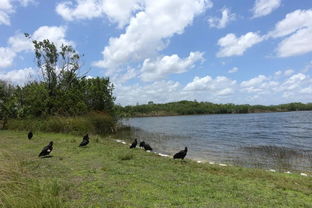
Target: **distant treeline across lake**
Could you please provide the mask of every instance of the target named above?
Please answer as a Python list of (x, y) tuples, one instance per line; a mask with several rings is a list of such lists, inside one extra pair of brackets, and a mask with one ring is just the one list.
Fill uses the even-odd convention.
[(284, 104), (267, 106), (263, 105), (254, 105), (244, 104), (240, 105), (232, 104), (217, 104), (209, 102), (185, 101), (173, 102), (162, 104), (156, 104), (151, 101), (146, 104), (131, 106), (124, 106), (126, 107), (119, 106), (115, 107), (121, 116), (128, 117), (135, 117), (158, 116), (183, 115), (188, 115), (211, 114), (223, 114), (246, 113), (274, 112), (304, 111), (312, 110), (312, 103), (305, 104), (300, 102)]

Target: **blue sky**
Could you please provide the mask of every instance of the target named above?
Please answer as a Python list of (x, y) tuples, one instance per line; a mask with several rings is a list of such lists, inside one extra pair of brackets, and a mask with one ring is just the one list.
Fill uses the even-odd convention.
[(23, 37), (24, 32), (31, 34), (32, 38), (40, 40), (48, 38), (58, 45), (63, 43), (73, 45), (80, 54), (84, 54), (80, 73), (87, 73), (90, 77), (109, 76), (115, 86), (114, 94), (117, 98), (116, 102), (125, 105), (138, 103), (142, 104), (152, 101), (159, 103), (175, 101), (184, 99), (219, 103), (252, 104), (276, 104), (292, 102), (312, 102), (312, 0), (301, 0), (300, 3), (290, 0), (252, 0), (248, 1), (238, 0), (234, 1), (214, 0), (64, 0), (56, 1), (22, 0), (0, 0), (0, 78), (15, 84), (25, 84), (28, 80), (40, 79), (40, 72), (36, 67), (31, 42)]

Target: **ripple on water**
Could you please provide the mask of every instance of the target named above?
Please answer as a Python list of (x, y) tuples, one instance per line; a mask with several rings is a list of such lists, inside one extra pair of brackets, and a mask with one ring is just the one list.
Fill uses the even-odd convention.
[(171, 155), (188, 145), (189, 151), (187, 157), (203, 161), (215, 161), (219, 163), (225, 163), (236, 164), (251, 167), (255, 167), (278, 170), (312, 170), (312, 141), (311, 137), (312, 133), (312, 111), (305, 112), (270, 113), (256, 114), (244, 114), (185, 116), (159, 117), (147, 118), (137, 118), (129, 119), (123, 123), (134, 127), (131, 131), (125, 138), (132, 140), (134, 138), (141, 140), (147, 141), (156, 151)]

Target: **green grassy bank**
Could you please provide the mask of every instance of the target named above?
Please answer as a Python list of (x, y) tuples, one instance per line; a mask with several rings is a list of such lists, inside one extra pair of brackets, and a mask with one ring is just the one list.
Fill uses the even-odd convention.
[[(94, 135), (90, 135), (90, 145), (85, 148), (78, 148), (81, 137), (65, 134), (41, 133), (35, 132), (32, 140), (27, 139), (26, 132), (0, 131), (0, 207), (12, 208), (27, 207), (35, 208), (66, 207), (159, 207), (163, 208), (170, 207), (188, 208), (197, 207), (312, 207), (312, 177), (280, 173), (273, 173), (262, 170), (233, 167), (222, 167), (215, 165), (201, 164), (188, 160), (186, 162), (174, 161), (170, 158), (164, 158), (151, 153), (147, 153), (140, 149), (131, 150), (125, 145), (115, 142), (111, 137), (101, 138)], [(44, 159), (37, 158), (42, 147), (52, 140), (54, 141), (53, 157)]]

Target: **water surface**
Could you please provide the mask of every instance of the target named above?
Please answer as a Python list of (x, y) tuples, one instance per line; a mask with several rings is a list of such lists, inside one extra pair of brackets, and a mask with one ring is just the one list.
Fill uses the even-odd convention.
[(139, 118), (124, 119), (123, 123), (132, 127), (131, 134), (127, 134), (126, 137), (131, 140), (134, 138), (148, 142), (153, 147), (155, 151), (171, 155), (187, 146), (189, 150), (187, 157), (195, 160), (210, 161), (240, 165), (249, 167), (270, 168), (281, 170), (312, 170), (312, 111), (305, 111), (303, 112), (269, 113), (241, 114), (204, 115), (186, 116), (155, 117)]

